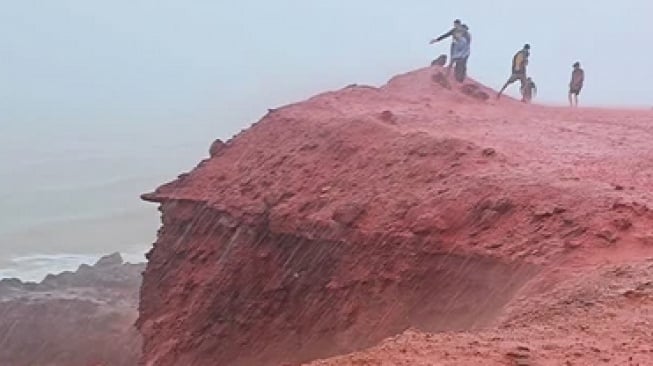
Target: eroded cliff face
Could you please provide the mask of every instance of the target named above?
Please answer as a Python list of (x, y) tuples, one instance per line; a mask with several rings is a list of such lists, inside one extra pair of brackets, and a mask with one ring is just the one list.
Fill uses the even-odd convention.
[[(210, 158), (200, 163), (197, 168), (142, 198), (160, 204), (163, 224), (149, 259), (141, 293), (139, 327), (144, 339), (144, 365), (275, 365), (306, 361), (361, 349), (411, 327), (425, 331), (468, 330), (492, 324), (517, 291), (542, 268), (621, 243), (628, 245), (645, 240), (653, 215), (638, 190), (653, 181), (637, 160), (631, 160), (608, 175), (595, 164), (611, 154), (595, 150), (585, 137), (574, 137), (574, 144), (562, 143), (555, 127), (570, 118), (580, 118), (560, 110), (521, 106), (511, 100), (499, 104), (463, 90), (485, 91), (481, 86), (447, 89), (433, 77), (436, 67), (402, 75), (381, 88), (351, 87), (272, 111), (250, 129), (227, 142), (212, 144)], [(627, 190), (612, 179), (637, 165), (641, 167)], [(585, 116), (591, 123), (611, 118), (607, 113)], [(632, 146), (644, 146), (636, 134), (628, 134)]]
[(0, 366), (30, 366), (34, 365), (57, 366), (132, 366), (138, 363), (141, 349), (141, 338), (134, 325), (136, 319), (139, 288), (144, 264), (125, 264), (117, 253), (103, 258), (93, 266), (82, 265), (77, 271), (48, 276), (40, 283), (27, 283), (8, 279), (0, 281)]
[[(198, 203), (174, 201), (163, 204), (164, 225), (156, 248), (150, 256), (149, 272), (165, 274), (155, 278), (146, 276), (142, 292), (157, 296), (143, 296), (141, 304), (141, 330), (146, 337), (158, 338), (157, 334), (175, 334), (162, 343), (145, 343), (148, 364), (157, 365), (259, 365), (301, 361), (343, 353), (372, 345), (411, 326), (431, 330), (467, 329), (487, 324), (528, 276), (532, 268), (477, 255), (450, 254), (423, 238), (386, 235), (361, 235), (350, 241), (273, 232), (263, 218), (259, 223), (242, 224), (227, 214)], [(502, 285), (489, 284), (488, 277)], [(174, 322), (166, 319), (174, 315)]]

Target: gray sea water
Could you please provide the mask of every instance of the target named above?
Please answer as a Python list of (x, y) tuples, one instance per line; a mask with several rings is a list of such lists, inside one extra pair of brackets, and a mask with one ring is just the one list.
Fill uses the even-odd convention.
[(0, 129), (0, 277), (17, 277), (24, 280), (39, 281), (47, 274), (76, 269), (82, 263), (92, 264), (102, 255), (118, 251), (130, 262), (141, 262), (154, 241), (159, 224), (159, 213), (154, 205), (139, 201), (139, 194), (153, 190), (158, 185), (170, 180), (183, 171), (187, 171), (206, 155), (211, 138), (197, 128), (193, 131), (179, 131), (171, 124), (157, 132), (154, 125), (137, 127), (126, 124), (89, 124), (21, 125), (1, 124)]

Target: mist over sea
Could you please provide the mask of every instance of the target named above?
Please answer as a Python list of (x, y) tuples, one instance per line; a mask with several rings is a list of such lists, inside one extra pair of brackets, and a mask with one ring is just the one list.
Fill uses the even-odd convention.
[[(468, 73), (477, 80), (496, 89), (506, 80), (512, 56), (526, 41), (533, 46), (528, 70), (538, 85), (537, 103), (565, 105), (572, 62), (580, 60), (588, 76), (582, 96), (582, 106), (630, 105), (651, 107), (653, 68), (643, 67), (637, 69), (636, 82), (615, 70), (614, 54), (583, 40), (598, 39), (625, 49), (638, 49), (638, 62), (646, 66), (653, 61), (653, 53), (643, 46), (651, 33), (653, 2), (641, 0), (619, 4), (583, 1), (516, 2), (512, 0), (478, 1), (444, 9), (438, 2), (420, 1), (398, 7), (394, 2), (362, 1), (299, 2), (295, 1), (184, 2), (180, 1), (7, 1), (0, 17), (0, 276), (38, 279), (48, 272), (76, 268), (79, 263), (90, 262), (107, 253), (120, 251), (139, 261), (154, 240), (159, 221), (155, 205), (140, 202), (139, 195), (195, 166), (215, 138), (227, 138), (274, 108), (353, 83), (380, 86), (394, 75), (428, 65), (433, 58), (449, 51), (449, 41), (429, 46), (428, 41), (449, 29), (453, 19), (460, 18), (469, 26), (474, 39)], [(537, 14), (540, 19), (557, 19), (555, 28), (547, 22), (513, 14)], [(585, 26), (578, 27), (578, 14), (584, 14)], [(614, 25), (615, 19), (629, 19), (625, 24)], [(519, 95), (515, 86), (507, 93)]]
[(38, 123), (0, 126), (0, 182), (0, 278), (17, 277), (25, 280), (40, 281), (46, 274), (75, 269), (82, 263), (91, 264), (103, 255), (120, 251), (131, 262), (145, 261), (144, 255), (154, 241), (159, 224), (159, 214), (156, 205), (141, 202), (138, 195), (152, 190), (158, 185), (175, 178), (177, 174), (190, 169), (200, 160), (206, 157), (209, 144), (213, 138), (205, 134), (201, 127), (177, 131), (171, 123), (157, 132), (155, 124), (104, 123), (60, 123), (49, 125)]

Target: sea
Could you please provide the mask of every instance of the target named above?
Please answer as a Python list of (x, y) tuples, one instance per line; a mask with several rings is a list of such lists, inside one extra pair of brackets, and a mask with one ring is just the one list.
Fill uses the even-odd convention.
[(205, 125), (194, 129), (182, 124), (169, 123), (160, 128), (151, 123), (142, 125), (124, 122), (98, 124), (78, 122), (69, 124), (53, 123), (12, 124), (4, 122), (0, 127), (0, 278), (18, 278), (25, 281), (40, 281), (45, 275), (75, 269), (81, 264), (91, 264), (104, 255), (119, 251), (128, 262), (143, 262), (145, 254), (155, 241), (160, 219), (156, 205), (140, 201), (139, 196), (191, 169), (202, 159), (208, 157), (208, 148), (213, 139)]

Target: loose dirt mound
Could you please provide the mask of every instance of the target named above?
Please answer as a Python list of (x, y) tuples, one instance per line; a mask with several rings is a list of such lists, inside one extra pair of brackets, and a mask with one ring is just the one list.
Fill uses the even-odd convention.
[(495, 93), (471, 80), (468, 86), (445, 88), (433, 79), (443, 70), (430, 68), (398, 76), (381, 88), (352, 86), (273, 111), (249, 129), (226, 143), (215, 142), (209, 158), (191, 172), (143, 197), (161, 204), (163, 224), (144, 277), (139, 325), (144, 337), (144, 363), (148, 365), (271, 365), (312, 360), (362, 349), (411, 327), (427, 332), (476, 329), (494, 324), (526, 282), (539, 272), (564, 263), (627, 252), (645, 246), (653, 218), (650, 187), (653, 182), (650, 113), (631, 111), (573, 111), (522, 105), (514, 100), (497, 101), (480, 96)]

